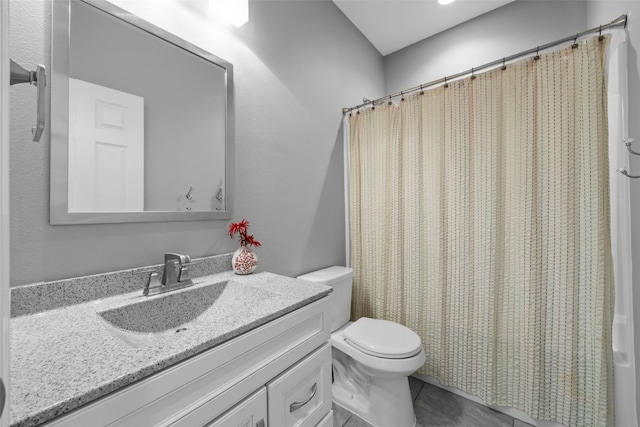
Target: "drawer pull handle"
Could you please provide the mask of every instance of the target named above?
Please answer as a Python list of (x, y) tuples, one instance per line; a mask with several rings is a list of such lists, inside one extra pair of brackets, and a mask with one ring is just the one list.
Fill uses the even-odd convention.
[(293, 412), (299, 409), (311, 401), (314, 397), (317, 391), (317, 383), (314, 383), (311, 389), (311, 395), (305, 400), (301, 402), (295, 402), (290, 404), (290, 412)]

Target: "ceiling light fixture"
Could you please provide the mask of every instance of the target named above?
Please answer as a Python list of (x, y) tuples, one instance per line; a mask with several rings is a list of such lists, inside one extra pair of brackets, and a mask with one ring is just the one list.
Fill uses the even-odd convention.
[(441, 5), (447, 5), (451, 3), (456, 0), (438, 0), (438, 3)]

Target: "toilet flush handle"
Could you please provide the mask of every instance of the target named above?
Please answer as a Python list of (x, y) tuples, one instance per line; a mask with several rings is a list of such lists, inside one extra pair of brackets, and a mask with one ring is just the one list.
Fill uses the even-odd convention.
[(311, 395), (305, 400), (301, 402), (295, 402), (290, 405), (290, 412), (293, 412), (299, 409), (304, 406), (311, 401), (314, 397), (317, 391), (317, 383), (314, 383), (311, 389)]

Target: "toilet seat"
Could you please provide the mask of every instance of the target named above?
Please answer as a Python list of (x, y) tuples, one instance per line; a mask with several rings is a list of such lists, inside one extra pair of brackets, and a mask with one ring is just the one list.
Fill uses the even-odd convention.
[(422, 349), (420, 337), (414, 332), (408, 328), (395, 322), (364, 317), (354, 322), (343, 331), (345, 341), (350, 345), (367, 354), (374, 356), (383, 358), (396, 359), (409, 358), (419, 353)]

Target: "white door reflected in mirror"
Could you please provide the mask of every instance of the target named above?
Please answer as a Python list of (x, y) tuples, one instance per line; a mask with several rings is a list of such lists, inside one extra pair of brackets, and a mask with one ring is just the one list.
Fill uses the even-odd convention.
[(111, 212), (140, 211), (144, 210), (144, 98), (77, 79), (69, 78), (69, 85), (69, 195), (69, 212)]

